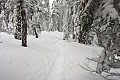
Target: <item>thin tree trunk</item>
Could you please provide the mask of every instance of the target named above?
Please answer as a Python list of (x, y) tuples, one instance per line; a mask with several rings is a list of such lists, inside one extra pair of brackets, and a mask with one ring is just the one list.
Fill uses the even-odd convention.
[(38, 38), (38, 34), (35, 27), (34, 26), (34, 30), (36, 37), (37, 38)]

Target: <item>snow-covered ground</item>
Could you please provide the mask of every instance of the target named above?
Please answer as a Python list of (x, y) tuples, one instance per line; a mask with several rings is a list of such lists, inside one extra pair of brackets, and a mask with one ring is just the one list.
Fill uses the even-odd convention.
[(37, 40), (34, 36), (28, 36), (28, 47), (26, 48), (22, 47), (19, 40), (15, 40), (13, 36), (14, 35), (9, 35), (5, 33), (0, 33), (0, 42), (2, 41), (4, 42), (0, 43), (0, 80), (104, 80), (104, 79), (97, 75), (91, 73), (83, 69), (78, 65), (79, 63), (84, 66), (84, 64), (86, 61), (86, 57), (89, 56), (93, 56), (95, 52), (96, 53), (99, 52), (103, 49), (102, 48), (96, 47), (88, 46), (81, 44), (76, 43), (71, 41), (70, 42), (66, 41), (63, 41), (62, 38), (63, 33), (57, 32), (42, 32), (42, 33)]

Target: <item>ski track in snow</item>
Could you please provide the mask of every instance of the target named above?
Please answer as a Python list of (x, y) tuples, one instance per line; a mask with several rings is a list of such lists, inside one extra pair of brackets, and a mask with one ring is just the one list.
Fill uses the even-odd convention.
[[(48, 80), (48, 78), (51, 72), (53, 66), (54, 66), (57, 56), (56, 56), (51, 63), (52, 64), (46, 64), (48, 63), (44, 62), (44, 65), (38, 67), (40, 68), (37, 68), (37, 69), (34, 73), (31, 79), (32, 80)], [(53, 51), (50, 53), (56, 54), (56, 52), (59, 53), (57, 52), (59, 51), (55, 51), (55, 49), (53, 49)], [(44, 60), (47, 61), (47, 60), (48, 59)]]
[[(35, 70), (33, 76), (29, 79), (27, 80), (48, 80), (49, 77), (52, 71), (52, 70), (56, 63), (57, 59), (59, 55), (59, 51), (60, 51), (57, 45), (56, 45), (58, 41), (59, 41), (62, 39), (55, 37), (55, 40), (51, 40), (49, 39), (50, 37), (49, 38), (43, 37), (44, 40), (55, 44), (50, 46), (53, 47), (52, 52), (49, 53), (56, 54), (52, 61), (50, 62), (49, 63), (49, 64), (45, 62), (43, 63), (45, 64), (37, 68), (36, 72)], [(46, 59), (45, 61), (50, 61)], [(53, 80), (53, 79), (52, 78), (52, 80)], [(56, 80), (57, 80), (57, 79), (56, 78)]]
[(63, 72), (64, 59), (66, 52), (68, 46), (67, 43), (59, 39), (55, 41), (56, 45), (56, 47), (57, 51), (55, 52), (55, 50), (54, 48), (52, 53), (56, 53), (57, 53), (56, 57), (55, 58), (52, 62), (50, 67), (49, 68), (49, 70), (45, 70), (48, 68), (45, 68), (49, 66), (47, 65), (44, 65), (36, 70), (33, 75), (35, 76), (32, 76), (31, 80), (62, 80), (63, 74), (62, 76)]
[[(54, 38), (56, 39), (52, 41), (52, 39), (51, 42), (55, 43), (55, 45), (51, 45), (56, 47), (55, 49), (54, 47), (51, 53), (53, 54), (57, 54), (50, 64), (48, 65), (47, 63), (43, 63), (45, 64), (43, 65), (39, 67), (38, 67), (36, 71), (34, 71), (33, 75), (30, 79), (29, 77), (29, 80), (61, 80), (62, 78), (62, 73), (64, 61), (64, 56), (66, 52), (65, 52), (67, 49), (67, 45), (63, 40), (62, 42), (61, 38), (57, 37)], [(51, 40), (48, 40), (51, 38), (42, 37), (45, 39), (43, 40), (49, 41)], [(45, 61), (47, 61), (46, 59)]]
[(52, 70), (48, 79), (49, 80), (62, 80), (63, 67), (64, 63), (64, 59), (66, 52), (67, 48), (67, 44), (66, 43), (62, 41), (58, 41), (57, 43), (58, 49), (59, 47), (59, 52), (56, 60), (54, 64), (53, 65)]
[[(2, 51), (0, 51), (0, 60), (4, 61), (0, 63), (2, 69), (0, 69), (3, 73), (0, 72), (0, 76), (0, 80), (104, 80), (100, 78), (100, 77), (92, 75), (86, 71), (82, 69), (78, 66), (78, 61), (82, 62), (83, 63), (86, 56), (85, 54), (88, 53), (94, 53), (92, 52), (98, 50), (94, 48), (91, 48), (91, 46), (87, 46), (80, 44), (72, 42), (64, 41), (62, 39), (62, 34), (57, 32), (43, 32), (42, 35), (40, 35), (38, 39), (33, 38), (35, 37), (30, 36), (28, 40), (28, 48), (19, 47), (19, 41), (13, 39), (11, 36), (4, 34), (3, 35), (8, 37), (2, 37), (2, 40), (4, 40), (0, 47)], [(19, 49), (20, 53), (17, 53)], [(14, 76), (16, 73), (17, 71), (17, 75), (15, 76)], [(4, 77), (1, 78), (1, 75), (2, 76)], [(12, 49), (11, 47), (12, 45)], [(14, 73), (13, 71), (14, 69)], [(12, 74), (13, 72), (13, 76)], [(15, 41), (15, 44), (14, 42)], [(5, 48), (7, 49), (4, 49)], [(4, 51), (5, 50), (7, 51)], [(8, 67), (10, 68), (7, 68)], [(7, 78), (8, 77), (10, 78)]]

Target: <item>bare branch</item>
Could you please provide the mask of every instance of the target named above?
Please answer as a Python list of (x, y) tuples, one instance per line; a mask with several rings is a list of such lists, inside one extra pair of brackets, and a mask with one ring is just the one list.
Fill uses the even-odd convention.
[(86, 59), (96, 62), (98, 62), (98, 60), (96, 60), (92, 58), (93, 59), (86, 57)]
[(80, 66), (80, 61), (78, 65), (82, 68), (88, 71), (94, 73), (92, 72), (96, 73), (96, 70), (92, 70), (91, 68), (88, 69), (84, 67), (81, 65)]
[(99, 75), (106, 80), (117, 80), (115, 79), (110, 79), (102, 75)]

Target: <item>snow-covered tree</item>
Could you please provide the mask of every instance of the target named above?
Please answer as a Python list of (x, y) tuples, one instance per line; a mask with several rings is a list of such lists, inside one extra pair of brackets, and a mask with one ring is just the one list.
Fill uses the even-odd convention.
[(47, 0), (33, 0), (35, 1), (31, 0), (26, 0), (27, 5), (26, 3), (27, 9), (27, 21), (29, 25), (29, 34), (33, 34), (34, 28), (34, 26), (38, 33), (39, 32), (42, 30), (48, 30), (49, 26), (50, 11), (49, 5), (49, 1)]
[[(120, 29), (120, 5), (120, 1), (116, 0), (89, 0), (85, 6), (84, 11), (83, 9), (83, 14), (81, 16), (81, 21), (80, 19), (81, 23), (82, 21), (81, 26), (86, 29), (88, 30), (84, 32), (88, 34), (85, 34), (86, 38), (85, 36), (84, 39), (86, 44), (88, 42), (86, 41), (92, 37), (94, 38), (94, 34), (97, 37), (95, 41), (92, 41), (95, 39), (92, 39), (90, 43), (95, 42), (96, 42), (97, 45), (102, 47), (104, 48), (99, 58), (93, 60), (96, 62), (97, 62), (97, 67), (96, 72), (100, 74), (105, 78), (107, 79), (108, 78), (111, 76), (116, 76), (117, 74), (118, 73), (113, 74), (110, 72), (111, 68), (116, 69), (116, 68), (120, 68), (120, 62), (118, 58), (119, 58), (120, 50), (120, 41), (119, 43), (120, 35), (119, 37)], [(107, 77), (103, 74), (104, 72), (107, 73)]]
[(19, 0), (17, 1), (16, 10), (16, 24), (15, 28), (16, 26), (15, 34), (14, 35), (15, 39), (21, 40), (22, 38), (21, 28), (22, 26), (21, 25), (22, 21), (22, 17), (21, 13), (22, 9), (22, 4), (23, 4), (21, 0)]

